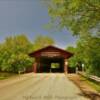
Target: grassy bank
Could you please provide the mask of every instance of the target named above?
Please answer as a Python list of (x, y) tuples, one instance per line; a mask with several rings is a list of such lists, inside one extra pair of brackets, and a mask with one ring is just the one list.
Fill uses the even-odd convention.
[(18, 74), (13, 73), (1, 72), (0, 73), (0, 80), (6, 79), (13, 76), (16, 76)]
[(88, 78), (81, 76), (81, 80), (82, 80), (88, 84), (90, 84), (88, 85), (92, 87), (90, 88), (94, 88), (96, 91), (100, 92), (100, 83), (94, 82), (96, 81), (91, 80)]
[(100, 91), (100, 83), (96, 83), (95, 81), (91, 80), (88, 79), (88, 78), (81, 76), (83, 75), (73, 74), (68, 74), (68, 76), (67, 77), (79, 87), (82, 92), (83, 92), (84, 96), (88, 97), (90, 100), (100, 100), (100, 93), (99, 95)]

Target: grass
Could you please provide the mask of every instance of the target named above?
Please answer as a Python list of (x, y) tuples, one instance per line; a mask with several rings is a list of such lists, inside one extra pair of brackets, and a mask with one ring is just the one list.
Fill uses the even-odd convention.
[(7, 77), (1, 77), (0, 75), (0, 80), (7, 79)]
[(3, 80), (13, 76), (15, 76), (17, 75), (13, 73), (1, 72), (0, 73), (0, 80)]
[(94, 89), (99, 92), (100, 92), (100, 83), (94, 81), (89, 79), (90, 78), (88, 78), (81, 76), (82, 81), (83, 80), (88, 84), (90, 85), (88, 86), (92, 86), (90, 87)]

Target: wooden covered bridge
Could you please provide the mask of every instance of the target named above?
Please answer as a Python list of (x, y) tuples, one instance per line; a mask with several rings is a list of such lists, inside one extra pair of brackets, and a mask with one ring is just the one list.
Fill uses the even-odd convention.
[(54, 46), (48, 46), (46, 47), (31, 53), (28, 55), (35, 58), (35, 63), (33, 65), (33, 71), (36, 73), (49, 72), (47, 73), (52, 72), (67, 72), (68, 61), (67, 59), (71, 57), (73, 54), (69, 52)]

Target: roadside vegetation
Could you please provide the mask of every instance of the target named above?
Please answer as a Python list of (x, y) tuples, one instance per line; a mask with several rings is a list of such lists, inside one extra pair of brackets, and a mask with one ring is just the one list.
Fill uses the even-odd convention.
[(69, 74), (68, 77), (71, 81), (77, 85), (86, 97), (90, 98), (92, 100), (99, 100), (100, 98), (100, 83), (98, 83), (95, 81), (89, 79), (89, 78), (82, 76), (78, 74)]
[[(22, 35), (13, 36), (13, 37), (11, 36), (7, 37), (4, 42), (0, 43), (0, 72), (5, 72), (14, 73), (25, 72), (26, 69), (32, 67), (33, 62), (34, 64), (34, 59), (30, 57), (29, 58), (29, 53), (30, 53), (36, 50), (46, 46), (50, 45), (54, 43), (54, 40), (51, 38), (47, 36), (37, 36), (33, 42), (34, 43), (30, 42), (30, 41), (26, 36), (22, 34)], [(5, 76), (6, 74), (2, 74), (0, 74), (0, 79), (6, 78)], [(7, 74), (8, 75), (8, 76), (11, 74)]]
[(85, 82), (92, 88), (99, 92), (100, 94), (100, 83), (90, 79), (86, 77), (80, 76), (80, 79)]
[(0, 72), (0, 80), (6, 79), (13, 76), (17, 76), (17, 74), (13, 73), (4, 72)]

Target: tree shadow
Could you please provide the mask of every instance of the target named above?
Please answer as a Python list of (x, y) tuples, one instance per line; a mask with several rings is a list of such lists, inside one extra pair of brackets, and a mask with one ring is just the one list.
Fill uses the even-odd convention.
[(100, 95), (97, 93), (96, 93), (89, 91), (82, 91), (86, 97), (90, 98), (92, 100), (100, 100)]
[[(72, 82), (78, 86), (82, 92), (83, 93), (79, 93), (78, 95), (86, 97), (90, 99), (91, 100), (100, 100), (100, 93), (98, 93), (94, 91), (92, 91), (88, 89), (81, 84), (79, 84), (85, 81), (85, 79), (81, 79), (76, 81), (75, 79), (71, 78), (69, 78)], [(74, 78), (75, 78), (75, 77), (74, 76)]]
[(84, 93), (78, 93), (79, 96), (85, 97), (90, 99), (91, 100), (100, 100), (100, 95), (93, 92), (89, 92), (91, 91), (84, 92), (82, 91)]

